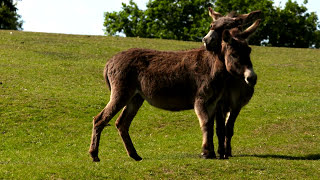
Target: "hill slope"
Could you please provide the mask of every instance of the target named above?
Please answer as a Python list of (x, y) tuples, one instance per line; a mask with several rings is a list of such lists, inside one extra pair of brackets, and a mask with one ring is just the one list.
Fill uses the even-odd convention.
[(277, 178), (292, 179), (315, 179), (320, 177), (320, 113), (320, 51), (311, 49), (298, 49), (254, 47), (251, 58), (258, 76), (258, 82), (255, 95), (251, 101), (241, 112), (236, 123), (233, 145), (234, 156), (228, 160), (204, 160), (197, 157), (201, 150), (201, 132), (194, 111), (186, 111), (173, 113), (154, 108), (145, 103), (134, 120), (130, 130), (133, 141), (140, 155), (145, 159), (141, 162), (135, 162), (128, 157), (115, 127), (111, 126), (105, 129), (102, 136), (100, 150), (101, 163), (92, 163), (88, 153), (92, 124), (92, 117), (99, 113), (109, 100), (109, 92), (104, 83), (102, 73), (106, 60), (118, 52), (133, 47), (141, 47), (162, 50), (179, 50), (200, 47), (201, 43), (148, 39), (93, 36), (81, 36), (39, 33), (0, 31), (0, 179), (104, 179), (109, 178), (134, 179), (157, 179), (161, 178), (182, 179), (227, 179), (252, 178), (273, 179)]

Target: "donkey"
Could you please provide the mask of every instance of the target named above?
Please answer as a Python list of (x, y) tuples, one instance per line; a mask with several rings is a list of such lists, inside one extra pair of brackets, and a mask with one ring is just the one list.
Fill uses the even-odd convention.
[[(216, 131), (219, 141), (219, 145), (218, 152), (220, 155), (220, 157), (227, 159), (232, 156), (231, 140), (234, 133), (234, 124), (239, 113), (243, 106), (245, 106), (250, 100), (254, 92), (254, 85), (255, 83), (253, 79), (251, 85), (247, 84), (244, 80), (231, 77), (226, 81), (226, 86), (222, 97), (219, 101), (217, 105), (216, 112), (216, 117), (217, 127)], [(225, 125), (225, 129), (221, 129), (224, 127)]]
[[(255, 74), (252, 70), (252, 65), (249, 56), (249, 52), (242, 53), (243, 48), (247, 48), (247, 46), (241, 46), (243, 43), (232, 36), (228, 29), (239, 26), (251, 19), (255, 17), (258, 12), (253, 12), (236, 18), (222, 17), (218, 15), (209, 9), (209, 13), (214, 21), (208, 34), (203, 40), (205, 47), (186, 51), (160, 51), (145, 49), (131, 49), (119, 53), (111, 58), (106, 64), (104, 71), (104, 77), (111, 92), (110, 100), (106, 106), (93, 120), (93, 125), (91, 141), (89, 152), (95, 162), (99, 162), (98, 153), (99, 143), (102, 130), (116, 114), (118, 112), (123, 109), (120, 115), (116, 121), (116, 126), (122, 139), (127, 152), (130, 157), (137, 161), (143, 160), (137, 153), (129, 134), (129, 128), (132, 121), (138, 110), (145, 100), (150, 104), (159, 108), (172, 111), (178, 111), (190, 109), (194, 109), (199, 121), (203, 135), (202, 150), (202, 157), (207, 158), (215, 158), (213, 139), (213, 124), (216, 105), (219, 99), (222, 97), (226, 78), (230, 74), (241, 79), (254, 79)], [(250, 32), (252, 30), (248, 29), (239, 34)]]
[[(257, 76), (246, 76), (245, 74), (246, 79), (240, 79), (233, 76), (229, 76), (226, 80), (226, 85), (222, 97), (219, 101), (217, 105), (216, 112), (216, 119), (217, 127), (216, 131), (219, 141), (219, 145), (218, 152), (222, 157), (227, 158), (232, 156), (231, 149), (231, 141), (234, 131), (234, 124), (237, 117), (242, 107), (246, 105), (250, 100), (254, 92), (254, 87), (257, 81)], [(251, 49), (247, 44), (246, 40), (250, 34), (251, 34), (255, 31), (259, 24), (261, 20), (257, 20), (252, 26), (248, 28), (247, 33), (239, 33), (239, 29), (233, 29), (230, 31), (233, 37), (242, 42), (244, 47), (242, 48), (245, 54), (250, 54)], [(244, 73), (252, 73), (253, 69), (252, 69)], [(250, 60), (250, 57), (246, 57), (246, 58)], [(239, 42), (235, 43), (239, 45)], [(225, 124), (225, 130), (223, 127)]]

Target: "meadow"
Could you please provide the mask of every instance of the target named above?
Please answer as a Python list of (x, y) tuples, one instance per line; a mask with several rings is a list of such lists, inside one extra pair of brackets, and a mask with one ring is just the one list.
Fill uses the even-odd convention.
[[(92, 124), (92, 117), (98, 114), (108, 102), (110, 93), (107, 89), (102, 74), (106, 61), (118, 52), (135, 47), (163, 50), (182, 50), (200, 47), (202, 43), (153, 39), (89, 36), (37, 33), (13, 31), (0, 31), (0, 179), (319, 179), (320, 173), (320, 49), (296, 49), (253, 46), (251, 56), (258, 79), (254, 96), (250, 102), (241, 112), (235, 124), (235, 134), (233, 140), (233, 157), (227, 160), (206, 160), (200, 158), (202, 137), (198, 122), (194, 111), (169, 112), (155, 108), (145, 102), (132, 123), (130, 130), (131, 136), (138, 152), (143, 158), (142, 162), (137, 162), (128, 157), (114, 123), (116, 116), (111, 122), (112, 126), (105, 128), (102, 134), (100, 148), (100, 163), (93, 163), (88, 153), (90, 143)], [(215, 135), (215, 147), (217, 150), (217, 139)]]

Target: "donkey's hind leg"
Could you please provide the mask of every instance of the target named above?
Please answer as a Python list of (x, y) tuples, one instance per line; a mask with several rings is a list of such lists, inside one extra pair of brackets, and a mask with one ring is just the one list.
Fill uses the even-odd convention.
[(99, 162), (100, 160), (98, 157), (98, 152), (101, 133), (105, 126), (107, 126), (110, 120), (128, 103), (131, 97), (127, 95), (120, 94), (121, 91), (114, 91), (117, 93), (110, 93), (112, 94), (110, 98), (110, 100), (106, 107), (96, 116), (94, 117), (93, 121), (93, 125), (91, 141), (89, 152), (91, 156), (95, 162)]
[(124, 145), (129, 156), (135, 160), (138, 161), (142, 160), (142, 158), (137, 154), (136, 149), (135, 149), (129, 134), (129, 128), (131, 123), (133, 119), (137, 113), (139, 109), (143, 103), (144, 99), (139, 95), (137, 93), (125, 107), (116, 122), (116, 126), (118, 129), (119, 133), (122, 138)]

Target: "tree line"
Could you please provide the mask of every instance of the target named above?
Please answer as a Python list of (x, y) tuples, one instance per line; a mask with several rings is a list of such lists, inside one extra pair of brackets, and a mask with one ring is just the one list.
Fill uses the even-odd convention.
[(118, 12), (106, 12), (104, 24), (105, 30), (105, 34), (113, 36), (123, 34), (127, 37), (135, 37), (154, 38), (171, 39), (189, 41), (200, 41), (204, 35), (208, 32), (211, 19), (208, 15), (208, 7), (213, 7), (215, 11), (224, 14), (231, 12), (242, 14), (257, 10), (261, 10), (262, 14), (261, 18), (263, 21), (255, 34), (250, 38), (249, 43), (253, 45), (260, 45), (281, 47), (316, 48), (320, 48), (320, 26), (316, 12), (309, 12), (305, 5), (309, 2), (306, 0), (300, 6), (296, 1), (288, 0), (283, 8), (275, 6), (273, 0), (180, 0), (149, 0), (146, 10), (141, 10), (133, 0), (129, 0), (129, 4), (122, 3), (122, 10)]

